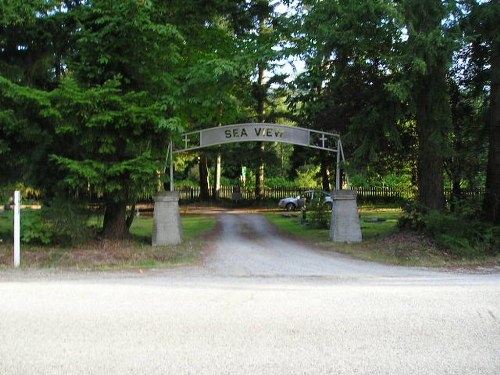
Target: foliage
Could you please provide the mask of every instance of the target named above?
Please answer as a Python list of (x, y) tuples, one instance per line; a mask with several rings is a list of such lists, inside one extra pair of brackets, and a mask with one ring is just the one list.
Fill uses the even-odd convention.
[(21, 227), (21, 242), (28, 244), (37, 244), (48, 245), (52, 243), (54, 235), (54, 232), (52, 227), (47, 221), (43, 219), (40, 210), (25, 210), (22, 212)]
[(62, 197), (57, 197), (42, 208), (42, 217), (49, 226), (50, 224), (53, 234), (52, 243), (64, 246), (74, 246), (84, 243), (93, 237), (94, 233), (88, 225), (88, 222), (91, 214), (88, 208), (75, 200)]
[[(161, 106), (144, 93), (122, 93), (119, 82), (109, 81), (102, 86), (86, 90), (81, 89), (74, 81), (66, 80), (61, 87), (52, 94), (55, 104), (60, 111), (62, 118), (56, 129), (56, 133), (63, 137), (68, 137), (78, 144), (78, 149), (74, 155), (70, 148), (60, 155), (53, 155), (51, 159), (66, 171), (65, 183), (73, 190), (91, 188), (93, 192), (104, 195), (112, 195), (116, 201), (132, 202), (138, 195), (151, 195), (156, 190), (158, 182), (156, 171), (162, 169), (163, 161), (153, 154), (157, 147), (166, 142), (156, 138), (166, 138), (165, 129), (157, 125), (162, 123), (161, 116)], [(166, 124), (167, 130), (170, 125)]]
[(440, 212), (433, 210), (429, 210), (422, 206), (416, 205), (410, 205), (405, 208), (405, 213), (399, 220), (398, 225), (400, 229), (409, 229), (423, 232), (430, 236), (436, 243), (439, 246), (454, 256), (468, 258), (478, 258), (493, 255), (500, 253), (500, 227), (493, 225), (455, 213), (453, 214)]
[(322, 195), (316, 194), (313, 200), (307, 204), (306, 211), (306, 219), (309, 224), (314, 228), (321, 229), (328, 229), (330, 226), (332, 212), (329, 206), (324, 202), (324, 198)]
[(402, 230), (409, 230), (420, 231), (424, 230), (425, 226), (424, 216), (428, 213), (428, 209), (424, 206), (418, 203), (410, 202), (403, 206), (404, 214), (398, 219), (398, 227)]
[(292, 181), (284, 177), (278, 176), (280, 177), (270, 177), (266, 178), (266, 187), (281, 188), (290, 188), (301, 187), (304, 185), (298, 185), (297, 186), (296, 181)]
[[(70, 192), (76, 197), (100, 196), (107, 206), (132, 204), (140, 197), (151, 195), (162, 184), (166, 144), (171, 136), (176, 141), (183, 128), (196, 129), (243, 121), (285, 122), (341, 134), (349, 163), (347, 171), (353, 185), (398, 187), (419, 184), (421, 202), (442, 209), (443, 174), (447, 175), (456, 198), (463, 187), (487, 187), (482, 216), (497, 223), (500, 185), (499, 68), (499, 1), (383, 0), (336, 1), (200, 0), (146, 1), (129, 0), (57, 1), (30, 0), (2, 2), (0, 23), (0, 184), (21, 182), (41, 192), (45, 201)], [(215, 170), (213, 161), (220, 150), (223, 154), (223, 170), (232, 185), (237, 183), (242, 165), (254, 170), (246, 182), (264, 188), (262, 164), (266, 164), (266, 180), (276, 176), (294, 178), (298, 168), (297, 186), (317, 186), (333, 180), (334, 159), (289, 145), (268, 145), (263, 155), (260, 147), (247, 144), (207, 150), (208, 167)], [(197, 170), (196, 160), (187, 158), (176, 165), (176, 180), (186, 179), (190, 168)], [(302, 60), (305, 65), (285, 81), (285, 60)], [(291, 186), (286, 180), (278, 178), (264, 185)], [(294, 10), (280, 15), (276, 7), (285, 4)], [(124, 222), (122, 209), (113, 214)], [(299, 170), (300, 165), (313, 165), (309, 170)], [(461, 201), (452, 206), (460, 212)], [(191, 172), (190, 179), (202, 178)]]
[(51, 107), (50, 101), (46, 92), (14, 83), (0, 75), (0, 174), (2, 178), (1, 184), (9, 182), (33, 182), (39, 170), (39, 165), (45, 161), (46, 150), (52, 141), (48, 131), (55, 114)]
[(37, 209), (23, 209), (21, 212), (21, 241), (26, 244), (35, 245), (50, 245), (73, 246), (83, 243), (91, 239), (94, 234), (92, 229), (88, 225), (88, 220), (90, 216), (88, 209), (83, 207), (80, 203), (64, 198), (59, 197), (53, 200), (41, 210)]
[(378, 187), (399, 188), (404, 189), (412, 187), (411, 176), (407, 174), (389, 174), (385, 176), (368, 177), (368, 176), (357, 174), (359, 175), (350, 175), (349, 180), (352, 187)]
[(424, 217), (425, 230), (436, 240), (437, 244), (450, 251), (454, 255), (461, 257), (472, 258), (489, 255), (495, 255), (500, 253), (500, 228), (486, 223), (475, 220), (469, 220), (457, 215), (452, 215), (433, 212)]
[(297, 176), (294, 181), (295, 185), (297, 186), (309, 188), (318, 188), (320, 185), (320, 181), (318, 176), (320, 171), (320, 167), (316, 165), (305, 165), (298, 168), (296, 172)]

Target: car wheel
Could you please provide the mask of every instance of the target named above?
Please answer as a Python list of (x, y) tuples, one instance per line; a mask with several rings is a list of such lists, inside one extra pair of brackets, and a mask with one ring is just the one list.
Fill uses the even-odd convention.
[(332, 210), (333, 206), (334, 205), (330, 202), (326, 202), (326, 207), (327, 205), (328, 210)]
[(293, 211), (297, 208), (296, 207), (293, 203), (288, 203), (285, 207), (286, 210), (289, 211)]

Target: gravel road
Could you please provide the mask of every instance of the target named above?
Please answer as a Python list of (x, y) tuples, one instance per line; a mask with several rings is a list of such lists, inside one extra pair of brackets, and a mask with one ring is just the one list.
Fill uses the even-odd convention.
[(0, 374), (321, 374), (500, 374), (500, 274), (474, 275), (379, 265), (313, 249), (278, 236), (260, 215), (220, 214), (222, 230), (202, 265), (170, 270), (150, 270), (145, 272), (77, 273), (54, 271), (11, 271), (0, 273)]
[(345, 279), (377, 279), (401, 277), (407, 279), (413, 277), (446, 277), (446, 275), (423, 270), (389, 266), (368, 262), (354, 260), (340, 254), (308, 248), (302, 244), (280, 236), (272, 225), (262, 215), (254, 214), (222, 214), (219, 219), (222, 225), (222, 233), (216, 244), (217, 250), (213, 256), (207, 259), (206, 266), (213, 274), (224, 276), (249, 277), (291, 277), (295, 278), (314, 277)]

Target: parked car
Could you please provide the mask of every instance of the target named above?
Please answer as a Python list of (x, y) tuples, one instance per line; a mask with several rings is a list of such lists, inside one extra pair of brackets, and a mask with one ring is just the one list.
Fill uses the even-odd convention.
[(330, 194), (326, 192), (319, 190), (309, 190), (296, 197), (292, 197), (281, 199), (278, 204), (279, 207), (284, 209), (288, 211), (293, 211), (300, 208), (304, 207), (310, 202), (315, 199), (319, 199), (317, 198), (321, 196), (325, 204), (331, 211), (333, 204), (333, 200)]

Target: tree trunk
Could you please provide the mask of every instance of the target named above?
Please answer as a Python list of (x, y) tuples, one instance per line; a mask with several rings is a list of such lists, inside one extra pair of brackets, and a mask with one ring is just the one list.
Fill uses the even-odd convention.
[(417, 172), (419, 195), (419, 201), (422, 205), (432, 209), (442, 210), (445, 206), (444, 191), (444, 158), (447, 146), (447, 140), (446, 136), (451, 127), (451, 113), (448, 88), (446, 76), (452, 53), (451, 48), (446, 47), (447, 41), (445, 36), (438, 40), (443, 43), (443, 47), (436, 45), (435, 36), (443, 34), (442, 21), (447, 15), (445, 5), (439, 0), (409, 0), (403, 3), (409, 28), (409, 35), (408, 44), (411, 50), (411, 57), (423, 60), (426, 66), (425, 70), (415, 69), (411, 72), (413, 83), (413, 97), (416, 109), (416, 124), (418, 140)]
[[(221, 185), (222, 164), (221, 147), (219, 144), (216, 160), (215, 169), (215, 180), (213, 192), (213, 199), (218, 201)], [(216, 110), (217, 126), (221, 128), (222, 124), (221, 121), (223, 112), (222, 107), (222, 103), (218, 103)]]
[(264, 142), (257, 142), (256, 148), (256, 152), (258, 156), (257, 161), (258, 159), (258, 166), (256, 171), (255, 184), (255, 197), (257, 202), (261, 202), (264, 197), (264, 164), (263, 160), (264, 154)]
[(325, 151), (321, 151), (320, 155), (321, 161), (321, 169), (322, 189), (325, 191), (330, 191), (331, 188), (330, 183), (330, 171), (327, 154)]
[(205, 153), (200, 154), (199, 167), (200, 189), (200, 201), (208, 201), (210, 198), (209, 182), (208, 159)]
[(220, 150), (220, 146), (219, 145), (219, 150), (216, 157), (215, 174), (215, 181), (213, 189), (213, 199), (216, 200), (219, 198), (219, 193), (221, 186), (221, 179), (222, 159)]
[(113, 200), (106, 201), (106, 205), (103, 223), (103, 237), (106, 239), (123, 239), (127, 237), (129, 233), (127, 224), (126, 215), (126, 202), (116, 202)]
[[(264, 142), (257, 142), (256, 149), (258, 164), (256, 171), (255, 190), (255, 197), (257, 202), (261, 202), (264, 197), (264, 151), (265, 149)], [(257, 95), (257, 113), (259, 122), (265, 122), (265, 107), (266, 89), (264, 83), (264, 79), (265, 65), (261, 63), (258, 66)], [(261, 23), (261, 28), (265, 27), (263, 20)]]
[(497, 38), (492, 47), (491, 66), (492, 77), (491, 84), (489, 134), (489, 146), (487, 170), (486, 183), (486, 190), (483, 208), (484, 213), (487, 220), (495, 224), (500, 224), (500, 43)]
[(425, 90), (421, 90), (417, 100), (417, 107), (416, 111), (418, 140), (419, 144), (417, 166), (419, 201), (422, 205), (432, 209), (443, 210), (445, 205), (444, 192), (444, 183), (443, 152), (444, 142), (443, 135), (441, 131), (441, 124), (437, 123), (439, 116), (435, 117), (437, 108), (434, 104), (433, 99)]

